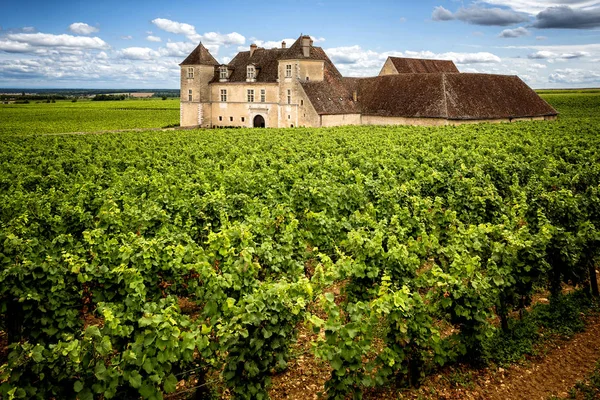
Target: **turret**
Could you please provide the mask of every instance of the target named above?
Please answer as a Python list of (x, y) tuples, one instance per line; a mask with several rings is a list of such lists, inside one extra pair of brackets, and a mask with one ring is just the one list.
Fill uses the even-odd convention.
[[(181, 72), (181, 91), (180, 95), (181, 103), (181, 126), (192, 126), (210, 124), (210, 121), (204, 121), (203, 115), (209, 115), (211, 114), (203, 112), (203, 108), (209, 107), (210, 97), (210, 88), (209, 83), (214, 79), (215, 73), (215, 69), (219, 64), (201, 42), (191, 54), (180, 64)], [(206, 106), (202, 105), (206, 102)]]

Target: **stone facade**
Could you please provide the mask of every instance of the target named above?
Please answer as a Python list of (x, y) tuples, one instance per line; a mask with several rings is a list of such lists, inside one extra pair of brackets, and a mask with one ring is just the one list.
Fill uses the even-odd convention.
[(325, 127), (345, 125), (423, 125), (428, 126), (486, 122), (508, 122), (520, 120), (554, 119), (558, 113), (517, 77), (480, 74), (461, 74), (452, 61), (415, 59), (388, 57), (378, 77), (366, 78), (344, 78), (321, 48), (314, 46), (310, 36), (300, 36), (289, 49), (284, 42), (280, 48), (264, 49), (251, 44), (249, 51), (239, 53), (227, 65), (219, 64), (201, 43), (181, 65), (181, 127), (259, 127), (278, 128), (301, 127)]

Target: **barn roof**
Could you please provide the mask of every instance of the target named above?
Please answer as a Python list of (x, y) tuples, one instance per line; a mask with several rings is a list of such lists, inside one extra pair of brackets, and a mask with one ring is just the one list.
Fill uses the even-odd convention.
[(204, 46), (201, 42), (188, 56), (180, 65), (213, 65), (215, 66), (219, 64), (216, 60)]
[(413, 58), (388, 57), (396, 69), (398, 73), (438, 73), (442, 72), (451, 73), (460, 73), (453, 61), (447, 60), (417, 59)]
[[(343, 78), (333, 85), (326, 81), (320, 82), (301, 83), (318, 114), (332, 114), (359, 113), (370, 115), (391, 117), (440, 118), (456, 120), (475, 120), (546, 116), (557, 115), (556, 111), (521, 80), (516, 76), (463, 73), (403, 73), (405, 74), (390, 75), (367, 78)], [(355, 90), (358, 97), (358, 102), (351, 101)], [(339, 101), (328, 100), (334, 98)]]

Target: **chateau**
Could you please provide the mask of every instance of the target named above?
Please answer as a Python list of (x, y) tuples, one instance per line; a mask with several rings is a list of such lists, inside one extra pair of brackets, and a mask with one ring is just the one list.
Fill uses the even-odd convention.
[(509, 122), (519, 120), (555, 119), (557, 112), (541, 98), (517, 76), (465, 73), (460, 73), (452, 61), (388, 57), (378, 76), (366, 78), (350, 78), (342, 76), (322, 48), (314, 46), (310, 36), (302, 35), (288, 48), (283, 41), (280, 48), (264, 49), (252, 44), (248, 51), (239, 52), (228, 64), (219, 64), (201, 42), (181, 64), (181, 107), (180, 126), (185, 127), (316, 127), (346, 125), (440, 125), (481, 122)]

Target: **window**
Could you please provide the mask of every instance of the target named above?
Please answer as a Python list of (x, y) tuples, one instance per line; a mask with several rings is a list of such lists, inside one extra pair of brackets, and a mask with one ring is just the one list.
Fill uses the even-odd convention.
[(230, 120), (230, 122), (233, 122), (234, 119), (231, 115)]
[(255, 78), (255, 67), (251, 65), (247, 66), (247, 79), (250, 80), (254, 80)]
[(292, 77), (292, 66), (293, 65), (290, 64), (286, 65), (286, 72), (285, 76), (288, 77)]
[(291, 115), (288, 115), (288, 120), (292, 119), (291, 118)]
[(192, 67), (188, 67), (187, 72), (187, 78), (189, 79), (193, 79), (194, 77), (194, 68)]
[(291, 91), (289, 88), (287, 91), (287, 104), (291, 104)]
[(266, 101), (266, 91), (265, 89), (261, 89), (260, 92), (260, 102), (264, 102), (263, 103)]
[(245, 122), (245, 117), (241, 117), (241, 122)]
[(227, 76), (228, 74), (227, 67), (220, 67), (220, 79), (225, 80), (227, 80), (228, 76)]
[(192, 101), (193, 95), (192, 89), (189, 89), (188, 94), (188, 101)]
[(227, 91), (226, 89), (222, 89), (221, 88), (220, 93), (221, 102), (227, 102)]
[(247, 101), (250, 102), (254, 102), (254, 90), (252, 89), (248, 89), (247, 92)]
[(300, 104), (302, 107), (303, 105), (303, 99), (301, 99)]
[(223, 118), (221, 117), (223, 116), (219, 116), (219, 121), (222, 121)]

